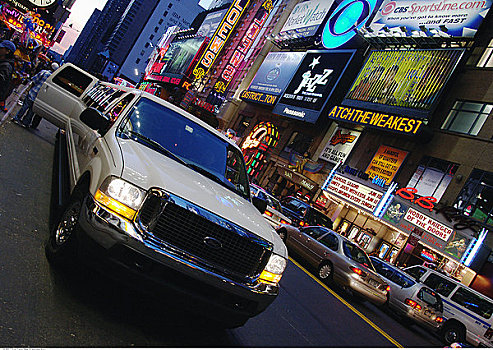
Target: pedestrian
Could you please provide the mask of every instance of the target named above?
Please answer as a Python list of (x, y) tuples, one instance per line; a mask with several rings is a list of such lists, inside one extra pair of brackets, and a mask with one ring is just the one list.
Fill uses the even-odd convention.
[(16, 51), (16, 47), (14, 43), (8, 40), (5, 40), (0, 43), (0, 111), (7, 112), (5, 105), (5, 101), (10, 91), (10, 84), (12, 77), (14, 69), (14, 52)]
[(52, 73), (54, 71), (60, 67), (56, 62), (53, 62), (50, 67), (50, 69), (46, 69), (42, 70), (32, 78), (31, 87), (24, 100), (22, 106), (16, 115), (12, 119), (15, 123), (22, 126), (27, 128), (31, 125), (33, 118), (34, 114), (32, 110), (34, 101), (37, 96), (40, 89), (43, 84), (46, 80)]

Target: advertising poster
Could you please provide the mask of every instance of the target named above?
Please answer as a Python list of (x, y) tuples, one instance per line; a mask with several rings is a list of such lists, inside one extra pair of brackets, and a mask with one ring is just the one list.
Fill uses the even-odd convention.
[(462, 235), (456, 231), (455, 230), (452, 236), (452, 237), (445, 247), (444, 252), (458, 259), (458, 260), (461, 259), (467, 248), (470, 242), (470, 238), (467, 237)]
[(210, 38), (214, 33), (221, 22), (227, 10), (228, 9), (225, 9), (211, 13), (208, 14), (205, 18), (201, 25), (196, 34), (197, 36), (208, 37)]
[[(395, 29), (395, 36), (412, 36), (414, 30), (429, 36), (473, 37), (491, 7), (491, 0), (471, 1), (459, 1), (425, 0), (416, 1), (406, 0), (385, 0), (381, 6), (369, 27), (373, 30), (374, 35), (378, 36), (379, 32), (384, 32), (388, 35), (384, 28), (391, 29)], [(402, 31), (401, 27), (405, 27), (406, 31)], [(426, 30), (422, 31), (423, 25)]]
[(394, 199), (383, 216), (383, 219), (395, 225), (399, 224), (403, 216), (404, 216), (408, 209), (408, 207), (401, 203), (395, 200)]
[(408, 154), (408, 152), (387, 146), (381, 145), (367, 168), (365, 172), (372, 179), (375, 177), (377, 177), (385, 180), (387, 185), (391, 183), (397, 172), (403, 163), (405, 159)]
[(328, 13), (330, 8), (333, 4), (333, 0), (313, 0), (302, 2), (296, 5), (289, 16), (279, 34), (281, 36), (293, 34), (295, 33), (300, 36), (305, 37), (313, 36), (316, 32)]
[(343, 128), (337, 127), (326, 146), (319, 157), (319, 158), (335, 164), (344, 163), (356, 143), (359, 136), (360, 136), (361, 132)]
[(376, 111), (409, 114), (402, 112), (413, 110), (413, 116), (426, 118), (433, 108), (445, 85), (463, 54), (463, 49), (437, 49), (435, 50), (394, 50), (372, 51), (358, 75), (344, 101), (344, 105), (371, 109)]
[(185, 72), (191, 63), (194, 57), (197, 53), (205, 38), (192, 38), (182, 41), (172, 43), (165, 55), (163, 59), (164, 65), (162, 68), (161, 75), (173, 76), (182, 76)]
[(334, 50), (332, 51), (308, 51), (295, 74), (283, 94), (274, 108), (273, 113), (305, 121), (311, 123), (315, 123), (332, 92), (345, 71), (355, 52), (354, 50)]

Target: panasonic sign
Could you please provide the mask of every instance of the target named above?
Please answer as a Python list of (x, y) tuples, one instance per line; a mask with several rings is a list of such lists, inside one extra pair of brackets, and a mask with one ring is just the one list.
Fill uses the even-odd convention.
[(325, 48), (330, 49), (336, 48), (341, 46), (347, 42), (356, 35), (357, 31), (361, 29), (365, 25), (375, 8), (377, 0), (344, 0), (331, 15), (327, 22), (322, 34), (322, 43)]

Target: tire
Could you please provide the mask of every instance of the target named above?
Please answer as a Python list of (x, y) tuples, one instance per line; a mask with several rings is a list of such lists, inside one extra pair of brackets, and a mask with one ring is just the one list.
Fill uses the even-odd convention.
[(442, 333), (442, 337), (444, 341), (447, 345), (449, 345), (456, 342), (461, 343), (465, 342), (465, 338), (466, 332), (465, 327), (461, 324), (457, 322), (457, 323), (454, 322), (444, 326)]
[(30, 128), (35, 129), (38, 127), (42, 119), (41, 117), (36, 114), (33, 117), (30, 127)]
[(324, 282), (326, 282), (332, 279), (333, 273), (333, 265), (329, 262), (324, 262), (319, 266), (318, 271), (318, 278)]
[(75, 233), (77, 229), (83, 202), (83, 195), (76, 189), (70, 201), (60, 217), (56, 222), (50, 233), (48, 240), (45, 246), (45, 253), (48, 260), (51, 264), (60, 266), (68, 264), (76, 257), (76, 240)]

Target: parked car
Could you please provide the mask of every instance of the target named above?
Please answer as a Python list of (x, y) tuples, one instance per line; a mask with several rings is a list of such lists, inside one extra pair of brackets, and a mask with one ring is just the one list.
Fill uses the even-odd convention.
[(468, 342), (476, 346), (493, 346), (493, 300), (465, 285), (439, 272), (421, 265), (404, 268), (403, 270), (407, 273), (434, 290), (441, 296), (444, 305), (443, 310), (443, 314), (445, 321), (442, 327), (441, 332), (443, 339), (447, 344)]
[(333, 225), (332, 220), (320, 211), (314, 208), (308, 204), (295, 197), (288, 196), (281, 200), (282, 211), (287, 217), (291, 219), (292, 225), (297, 227), (312, 226), (323, 226), (332, 229)]
[(43, 85), (34, 103), (34, 112), (61, 128), (55, 146), (54, 170), (57, 200), (62, 203), (59, 217), (55, 220), (45, 247), (46, 256), (52, 265), (69, 264), (76, 258), (149, 293), (160, 295), (165, 291), (170, 302), (191, 308), (209, 318), (216, 318), (221, 326), (237, 327), (261, 312), (274, 301), (279, 291), (279, 282), (287, 263), (287, 249), (275, 231), (259, 213), (265, 211), (266, 201), (251, 198), (247, 173), (241, 150), (234, 142), (199, 119), (176, 106), (146, 92), (103, 82), (74, 65), (65, 64), (50, 76)]
[(313, 226), (298, 228), (288, 225), (284, 225), (275, 229), (285, 242), (290, 252), (299, 255), (318, 271), (318, 277), (323, 281), (332, 280), (354, 294), (359, 295), (378, 305), (382, 305), (387, 301), (388, 285), (375, 271), (366, 253), (358, 246), (344, 237), (325, 227), (319, 226)]
[(375, 269), (391, 288), (387, 296), (387, 303), (390, 309), (403, 316), (431, 330), (436, 331), (440, 328), (443, 323), (443, 305), (440, 295), (422, 283), (418, 282), (412, 277), (397, 267), (374, 256), (369, 257)]
[(282, 209), (279, 200), (270, 194), (263, 188), (254, 184), (250, 184), (250, 190), (252, 197), (257, 197), (267, 202), (267, 207), (263, 214), (264, 218), (275, 228), (281, 224), (291, 224), (291, 220), (281, 212)]

